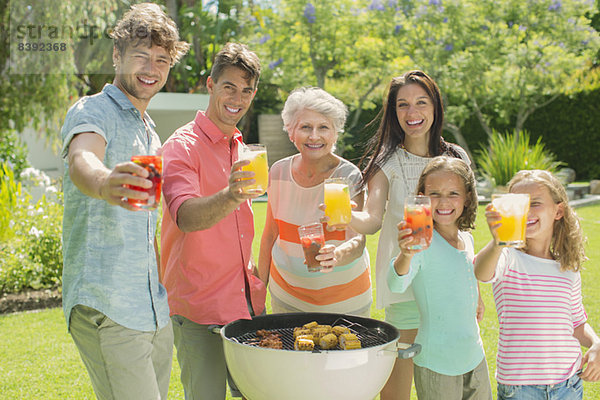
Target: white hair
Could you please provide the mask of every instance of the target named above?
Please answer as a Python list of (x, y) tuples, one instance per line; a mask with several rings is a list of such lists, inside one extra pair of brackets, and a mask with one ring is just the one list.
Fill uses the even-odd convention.
[(295, 124), (297, 118), (297, 114), (304, 109), (308, 109), (319, 113), (332, 121), (335, 132), (342, 132), (346, 121), (348, 110), (344, 103), (321, 88), (313, 87), (300, 87), (291, 92), (286, 101), (281, 114), (284, 125), (284, 130), (289, 133)]

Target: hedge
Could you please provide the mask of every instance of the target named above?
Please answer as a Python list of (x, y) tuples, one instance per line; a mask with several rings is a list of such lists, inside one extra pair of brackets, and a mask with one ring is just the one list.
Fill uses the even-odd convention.
[(600, 179), (600, 89), (595, 90), (578, 93), (572, 97), (561, 96), (545, 107), (532, 114), (525, 123), (525, 129), (530, 131), (533, 142), (540, 136), (547, 148), (556, 155), (557, 159), (567, 163), (569, 167), (576, 171), (576, 180)]

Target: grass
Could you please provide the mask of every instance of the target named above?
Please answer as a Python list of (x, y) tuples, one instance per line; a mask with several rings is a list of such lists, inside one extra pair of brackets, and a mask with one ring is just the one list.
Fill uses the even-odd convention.
[[(68, 334), (61, 309), (57, 308), (37, 312), (13, 314), (0, 317), (0, 399), (95, 399), (88, 376), (71, 339)], [(587, 254), (590, 259), (582, 272), (584, 301), (590, 324), (600, 332), (600, 292), (597, 287), (600, 277), (600, 204), (576, 210), (582, 219), (583, 228), (589, 239)], [(485, 347), (494, 394), (496, 390), (494, 376), (498, 325), (490, 285), (481, 285), (482, 292), (487, 309), (484, 320), (481, 325), (481, 333)], [(254, 255), (258, 254), (258, 247), (265, 215), (266, 203), (256, 203), (254, 207), (257, 234), (253, 245)], [(477, 251), (491, 238), (483, 217), (481, 207), (478, 219), (478, 228), (473, 232)], [(173, 399), (184, 399), (183, 391), (179, 378), (179, 368), (174, 357), (169, 397)], [(600, 399), (600, 383), (586, 383), (584, 385), (584, 400)], [(375, 257), (378, 235), (368, 236), (367, 246), (373, 261)], [(383, 311), (372, 308), (372, 318), (383, 319)]]

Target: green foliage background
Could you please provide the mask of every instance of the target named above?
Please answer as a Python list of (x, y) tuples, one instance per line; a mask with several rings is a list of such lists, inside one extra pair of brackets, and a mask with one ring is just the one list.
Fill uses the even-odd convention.
[[(63, 214), (62, 193), (56, 193), (51, 200), (43, 196), (36, 202), (27, 191), (16, 179), (14, 173), (8, 168), (6, 164), (0, 163), (0, 294), (5, 293), (19, 292), (25, 289), (36, 289), (57, 287), (61, 285), (63, 263), (62, 250), (62, 218)], [(42, 182), (35, 182), (36, 186), (41, 186)]]
[(517, 171), (538, 169), (547, 170), (553, 173), (563, 164), (556, 161), (554, 156), (545, 149), (540, 137), (536, 142), (530, 142), (530, 135), (527, 131), (504, 134), (494, 132), (489, 141), (489, 147), (477, 152), (476, 161), (481, 170), (480, 172), (487, 177), (493, 179), (496, 185), (506, 185)]
[(568, 166), (577, 172), (576, 180), (587, 179), (600, 179), (600, 89), (576, 93), (571, 96), (563, 95), (550, 104), (534, 113), (528, 120), (524, 126), (532, 133), (532, 140), (542, 139), (547, 148), (551, 150), (559, 160), (566, 162)]
[[(576, 170), (576, 180), (583, 180), (600, 179), (600, 88), (581, 91), (573, 94), (564, 94), (559, 96), (552, 102), (544, 107), (537, 110), (529, 117), (524, 127), (531, 135), (531, 142), (535, 143), (540, 138), (546, 149), (555, 155), (557, 160), (566, 163), (568, 167)], [(462, 129), (463, 134), (474, 150), (486, 148), (488, 144), (488, 138), (478, 121), (474, 118), (470, 118), (465, 123)], [(509, 124), (497, 124), (492, 127), (502, 133), (511, 129)], [(455, 140), (450, 132), (446, 132), (445, 138), (451, 141)]]
[(0, 294), (18, 292), (28, 289), (38, 289), (59, 287), (62, 281), (62, 268), (63, 264), (62, 251), (62, 204), (43, 198), (36, 203), (31, 203), (16, 209), (12, 216), (15, 222), (14, 231), (14, 236), (6, 241), (0, 243)]

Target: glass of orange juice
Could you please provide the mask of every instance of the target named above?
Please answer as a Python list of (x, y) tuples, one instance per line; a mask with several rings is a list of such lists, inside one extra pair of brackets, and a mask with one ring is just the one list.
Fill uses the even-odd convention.
[(510, 193), (506, 194), (492, 194), (492, 204), (495, 210), (499, 212), (501, 216), (501, 224), (498, 228), (497, 233), (497, 244), (502, 246), (521, 247), (525, 246), (525, 237), (527, 217), (530, 204), (530, 198), (529, 194), (523, 194)]
[(127, 198), (128, 203), (146, 210), (152, 210), (156, 209), (160, 201), (162, 181), (162, 156), (154, 155), (137, 155), (131, 157), (131, 161), (141, 166), (147, 170), (149, 174), (147, 179), (151, 180), (153, 184), (151, 188), (148, 189), (132, 185), (127, 185), (127, 187), (138, 191), (148, 192), (148, 199), (144, 200)]
[(404, 214), (404, 219), (408, 228), (412, 230), (413, 241), (410, 248), (416, 250), (423, 250), (429, 247), (433, 233), (433, 222), (431, 208), (431, 202), (430, 197), (421, 195), (410, 196), (405, 199)]
[(346, 225), (350, 223), (351, 217), (351, 212), (350, 197), (348, 181), (346, 178), (329, 178), (325, 180), (324, 187), (324, 193), (325, 215), (329, 217), (328, 225)]
[(257, 194), (261, 195), (266, 192), (268, 184), (268, 163), (266, 146), (262, 144), (248, 144), (242, 146), (239, 155), (239, 160), (249, 160), (250, 164), (243, 166), (241, 171), (251, 171), (255, 173), (254, 179), (257, 182), (243, 188), (242, 191), (247, 194)]

